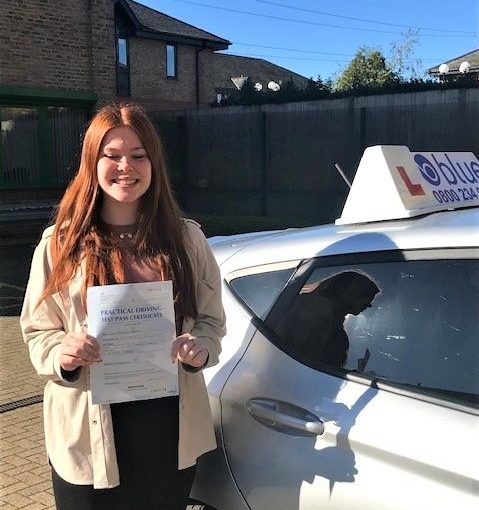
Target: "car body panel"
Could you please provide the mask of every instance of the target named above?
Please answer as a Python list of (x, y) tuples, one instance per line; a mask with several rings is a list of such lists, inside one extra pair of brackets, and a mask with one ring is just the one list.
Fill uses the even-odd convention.
[[(342, 379), (301, 365), (273, 345), (258, 331), (245, 355), (229, 378), (221, 395), (223, 432), (226, 455), (234, 477), (251, 510), (334, 509), (352, 508), (356, 500), (369, 510), (396, 508), (415, 510), (450, 508), (461, 502), (461, 510), (477, 509), (479, 489), (477, 461), (479, 453), (479, 442), (474, 440), (468, 446), (468, 457), (464, 458), (464, 438), (476, 438), (479, 431), (477, 416), (424, 402), (389, 391), (381, 391), (368, 385)], [(300, 437), (292, 429), (288, 435), (277, 430), (278, 422), (268, 427), (258, 421), (245, 410), (251, 398), (291, 403), (318, 417), (324, 424), (325, 429), (323, 435)], [(371, 431), (381, 431), (372, 438)]]
[[(479, 231), (473, 227), (479, 225), (479, 208), (470, 208), (451, 212), (441, 212), (414, 219), (345, 226), (330, 225), (297, 229), (290, 229), (275, 232), (259, 233), (253, 238), (247, 236), (244, 241), (241, 236), (231, 236), (223, 238), (212, 238), (212, 247), (218, 259), (224, 274), (236, 269), (283, 261), (341, 254), (393, 250), (397, 249), (406, 250), (422, 248), (467, 247), (479, 246)], [(223, 253), (229, 249), (227, 258)]]
[[(204, 371), (213, 411), (219, 448), (200, 461), (192, 496), (219, 510), (282, 510), (343, 509), (358, 506), (372, 510), (412, 510), (460, 508), (466, 510), (479, 508), (479, 440), (479, 411), (379, 383), (375, 385), (363, 378), (314, 369), (304, 365), (275, 346), (252, 312), (242, 303), (227, 284), (232, 274), (254, 272), (257, 268), (289, 263), (292, 268), (316, 259), (325, 264), (338, 257), (360, 254), (402, 253), (419, 249), (426, 259), (431, 252), (448, 253), (444, 249), (457, 248), (464, 253), (479, 246), (479, 211), (478, 207), (453, 211), (439, 212), (411, 219), (343, 226), (333, 225), (210, 239), (224, 279), (223, 298), (227, 319), (227, 331), (219, 364)], [(315, 420), (324, 424), (324, 432), (305, 436), (296, 429), (298, 420), (317, 431)]]

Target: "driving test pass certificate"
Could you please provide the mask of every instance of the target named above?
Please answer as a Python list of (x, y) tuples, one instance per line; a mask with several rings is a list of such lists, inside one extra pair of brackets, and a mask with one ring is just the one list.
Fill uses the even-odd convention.
[(128, 284), (120, 284), (89, 287), (87, 292), (88, 334), (96, 338), (100, 345), (101, 362), (90, 364), (90, 384), (93, 404), (106, 403), (113, 403), (156, 398), (178, 394), (177, 366), (171, 362), (171, 343), (175, 336), (175, 323), (172, 286), (171, 281)]

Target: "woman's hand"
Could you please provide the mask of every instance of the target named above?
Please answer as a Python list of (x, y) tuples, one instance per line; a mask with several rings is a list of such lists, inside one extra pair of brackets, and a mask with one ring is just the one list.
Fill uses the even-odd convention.
[(173, 363), (177, 360), (183, 363), (191, 366), (195, 368), (202, 368), (206, 363), (209, 356), (208, 352), (203, 342), (189, 333), (185, 333), (177, 337), (172, 344), (171, 355)]
[(70, 332), (63, 338), (60, 356), (60, 366), (66, 371), (72, 371), (81, 366), (85, 366), (95, 362), (101, 361), (100, 354), (100, 347), (98, 343), (93, 337), (89, 336), (85, 333), (78, 333)]

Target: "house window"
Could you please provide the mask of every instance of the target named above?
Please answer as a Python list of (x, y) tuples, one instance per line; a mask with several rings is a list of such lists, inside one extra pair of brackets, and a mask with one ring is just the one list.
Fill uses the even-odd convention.
[(128, 66), (127, 44), (127, 39), (125, 38), (118, 38), (118, 54), (117, 56), (118, 60), (118, 64), (124, 66)]
[(124, 37), (118, 37), (117, 40), (116, 64), (117, 70), (117, 94), (120, 96), (130, 96), (130, 83), (129, 60), (129, 48), (128, 39)]
[(216, 100), (217, 104), (221, 104), (222, 102), (228, 98), (228, 94), (223, 92), (217, 92), (216, 95)]
[(167, 78), (177, 78), (177, 49), (175, 45), (171, 45), (167, 44), (166, 47), (166, 72)]

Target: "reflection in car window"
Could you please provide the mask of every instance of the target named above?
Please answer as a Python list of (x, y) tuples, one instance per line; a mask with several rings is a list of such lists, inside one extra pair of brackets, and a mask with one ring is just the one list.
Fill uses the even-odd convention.
[(403, 385), (410, 389), (473, 405), (479, 406), (479, 350), (477, 346), (477, 320), (479, 309), (479, 262), (475, 260), (432, 260), (428, 261), (405, 261), (363, 265), (316, 269), (296, 297), (288, 312), (280, 322), (278, 330), (284, 349), (300, 361), (316, 369), (334, 368), (362, 374), (372, 378)]
[(313, 359), (340, 369), (346, 363), (349, 346), (348, 337), (344, 329), (345, 318), (350, 314), (357, 315), (369, 307), (379, 291), (379, 287), (366, 275), (357, 271), (343, 271), (321, 280), (315, 278), (310, 280), (301, 290), (289, 312), (285, 324), (285, 336), (296, 348)]
[(235, 278), (230, 281), (230, 285), (233, 290), (255, 315), (261, 319), (265, 319), (271, 308), (282, 291), (294, 271), (294, 267), (280, 270), (248, 275)]

